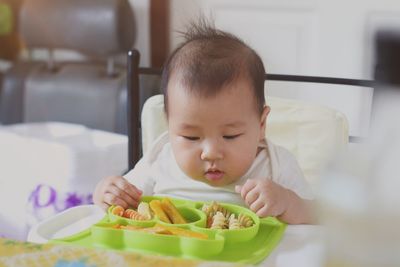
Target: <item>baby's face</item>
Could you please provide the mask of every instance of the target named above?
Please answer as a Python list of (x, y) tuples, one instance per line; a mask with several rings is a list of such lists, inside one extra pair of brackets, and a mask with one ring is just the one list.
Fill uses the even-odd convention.
[(263, 115), (259, 114), (249, 83), (245, 80), (236, 82), (228, 86), (215, 96), (205, 97), (200, 97), (190, 93), (179, 83), (170, 80), (168, 91), (168, 123), (171, 146), (178, 165), (184, 173), (193, 179), (215, 186), (227, 185), (241, 178), (250, 167), (257, 154), (259, 141), (264, 138), (265, 130), (265, 120), (269, 111), (268, 106), (264, 110)]

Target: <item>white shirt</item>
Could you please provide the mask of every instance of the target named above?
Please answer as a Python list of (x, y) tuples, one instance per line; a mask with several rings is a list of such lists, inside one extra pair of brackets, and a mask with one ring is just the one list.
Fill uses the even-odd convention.
[(258, 145), (264, 149), (259, 152), (251, 166), (244, 176), (232, 184), (216, 187), (194, 180), (189, 177), (181, 170), (177, 164), (172, 151), (167, 132), (159, 137), (154, 143), (150, 149), (131, 171), (126, 174), (125, 178), (130, 182), (143, 191), (143, 195), (152, 195), (167, 196), (198, 201), (213, 201), (229, 203), (246, 206), (239, 194), (235, 192), (235, 186), (244, 184), (247, 179), (271, 179), (278, 184), (293, 191), (300, 197), (304, 199), (313, 199), (313, 194), (311, 188), (307, 183), (295, 158), (289, 151), (268, 141), (264, 144)]

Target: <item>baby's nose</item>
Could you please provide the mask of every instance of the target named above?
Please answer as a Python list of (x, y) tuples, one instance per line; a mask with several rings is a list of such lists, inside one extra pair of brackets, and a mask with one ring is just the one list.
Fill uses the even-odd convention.
[(219, 160), (223, 159), (223, 152), (221, 147), (214, 143), (215, 144), (207, 144), (205, 145), (201, 154), (201, 160), (206, 161), (212, 161)]

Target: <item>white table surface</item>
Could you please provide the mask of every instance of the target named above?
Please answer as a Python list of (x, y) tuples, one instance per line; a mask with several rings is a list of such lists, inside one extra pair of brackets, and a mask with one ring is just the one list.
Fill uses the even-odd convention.
[(323, 267), (323, 248), (324, 248), (322, 240), (323, 227), (316, 225), (288, 225), (281, 241), (274, 250), (259, 266), (272, 267)]

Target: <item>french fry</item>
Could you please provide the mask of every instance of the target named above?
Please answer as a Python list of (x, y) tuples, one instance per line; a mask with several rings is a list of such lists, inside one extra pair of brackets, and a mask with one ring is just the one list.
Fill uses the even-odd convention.
[(186, 237), (189, 237), (203, 239), (208, 239), (208, 235), (203, 233), (196, 232), (189, 230), (181, 228), (170, 226), (168, 226), (157, 224), (153, 227), (156, 228), (162, 228), (170, 232), (174, 235)]
[(187, 223), (187, 222), (179, 212), (175, 206), (171, 201), (169, 198), (163, 198), (161, 202), (161, 204), (162, 208), (174, 225), (175, 224), (182, 224)]
[(116, 229), (122, 229), (121, 225), (119, 224), (115, 224), (117, 225), (112, 225), (111, 228)]
[(144, 232), (152, 234), (171, 235), (186, 237), (196, 238), (203, 239), (208, 239), (208, 235), (203, 233), (200, 233), (189, 230), (171, 226), (167, 226), (159, 224), (157, 224), (152, 227), (143, 227), (131, 225), (126, 225), (126, 226), (118, 224), (111, 226), (111, 228), (125, 230), (130, 230)]
[(168, 217), (166, 213), (163, 211), (161, 203), (159, 200), (152, 200), (149, 204), (151, 209), (156, 216), (162, 221), (167, 223), (171, 223), (171, 222)]
[(131, 225), (122, 226), (124, 225), (122, 225), (121, 224), (120, 229), (133, 230), (138, 230), (143, 229), (143, 227)]
[(154, 225), (156, 226), (146, 228), (136, 229), (136, 230), (148, 233), (155, 234), (169, 235), (173, 235), (173, 233), (168, 229), (164, 227), (159, 225)]

